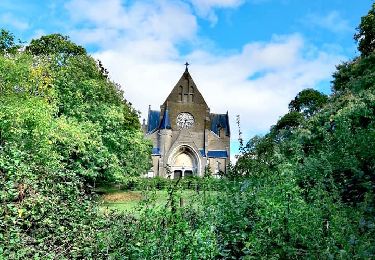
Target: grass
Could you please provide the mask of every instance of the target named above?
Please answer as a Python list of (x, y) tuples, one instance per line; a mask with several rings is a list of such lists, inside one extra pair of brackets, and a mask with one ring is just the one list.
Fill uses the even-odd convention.
[(143, 196), (141, 191), (117, 191), (105, 194), (101, 195), (102, 207), (104, 209), (114, 209), (122, 211), (130, 211), (128, 212), (135, 210), (136, 208), (142, 200)]
[[(104, 210), (111, 209), (130, 212), (135, 211), (141, 202), (147, 203), (147, 198), (151, 198), (152, 204), (156, 206), (162, 206), (167, 204), (168, 197), (168, 193), (166, 190), (146, 191), (123, 191), (116, 189), (112, 188), (107, 190), (102, 190), (101, 200), (102, 204), (101, 208)], [(177, 195), (182, 198), (184, 204), (190, 203), (193, 199), (196, 192), (191, 190), (184, 190), (182, 191), (178, 191)]]

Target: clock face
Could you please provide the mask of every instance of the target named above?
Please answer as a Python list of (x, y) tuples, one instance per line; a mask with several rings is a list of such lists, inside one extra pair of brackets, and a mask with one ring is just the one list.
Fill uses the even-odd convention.
[(194, 124), (194, 118), (191, 114), (186, 112), (183, 112), (179, 114), (176, 119), (177, 126), (181, 129), (185, 128), (186, 129), (191, 128)]

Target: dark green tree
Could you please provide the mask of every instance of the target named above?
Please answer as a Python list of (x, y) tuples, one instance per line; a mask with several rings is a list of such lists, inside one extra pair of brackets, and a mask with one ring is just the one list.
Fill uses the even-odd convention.
[(86, 50), (82, 47), (70, 41), (68, 36), (64, 36), (60, 34), (52, 34), (43, 36), (38, 39), (33, 39), (30, 43), (26, 48), (26, 51), (34, 55), (47, 55), (58, 54), (64, 56), (64, 57), (78, 55), (86, 55)]
[(294, 100), (292, 100), (289, 104), (289, 109), (291, 112), (294, 111), (304, 113), (305, 117), (309, 117), (316, 113), (317, 112), (327, 103), (328, 99), (328, 97), (324, 94), (316, 90), (312, 89), (305, 89), (298, 93)]
[[(124, 98), (118, 86), (105, 76), (94, 59), (63, 37), (52, 36), (55, 40), (60, 38), (62, 46), (53, 46), (53, 41), (48, 41), (44, 47), (37, 41), (26, 51), (20, 50), (11, 55), (6, 51), (13, 46), (12, 35), (8, 34), (8, 45), (4, 45), (8, 49), (0, 55), (0, 221), (0, 259), (38, 258), (42, 254), (47, 258), (99, 258), (108, 258), (108, 248), (102, 251), (106, 256), (99, 256), (103, 245), (99, 242), (107, 231), (101, 229), (106, 221), (98, 211), (92, 195), (93, 187), (100, 180), (122, 181), (138, 176), (149, 169), (150, 145), (144, 138), (140, 128), (138, 114)], [(44, 39), (51, 39), (47, 35)]]
[(0, 54), (9, 53), (16, 53), (16, 52), (20, 47), (21, 49), (21, 45), (16, 43), (14, 37), (14, 35), (8, 31), (3, 29), (1, 29), (0, 32)]
[(303, 115), (299, 112), (295, 111), (293, 111), (286, 114), (282, 117), (280, 118), (275, 127), (278, 130), (284, 129), (288, 129), (300, 126), (304, 120), (304, 119)]
[(361, 53), (363, 56), (367, 56), (375, 50), (375, 3), (374, 3), (366, 16), (361, 17), (361, 22), (357, 29), (359, 31), (354, 35), (354, 39), (358, 42), (358, 49)]
[(333, 75), (334, 80), (333, 81), (332, 89), (334, 93), (339, 93), (347, 91), (355, 92), (357, 93), (365, 89), (369, 89), (374, 87), (375, 81), (375, 73), (373, 69), (375, 65), (375, 53), (373, 52), (365, 56), (353, 59), (352, 61), (346, 62), (337, 66), (337, 71)]
[[(281, 118), (264, 138), (253, 138), (236, 164), (244, 172), (258, 171), (263, 168), (263, 178), (255, 178), (251, 175), (251, 181), (261, 188), (256, 194), (257, 204), (255, 222), (249, 235), (249, 249), (251, 257), (284, 258), (371, 258), (375, 253), (374, 243), (375, 229), (373, 225), (369, 226), (365, 223), (374, 223), (375, 188), (375, 150), (373, 141), (375, 137), (375, 85), (374, 4), (368, 15), (363, 17), (356, 37), (362, 55), (338, 66), (332, 84), (333, 95), (328, 97), (312, 89), (301, 91), (289, 105), (290, 112)], [(267, 149), (260, 149), (267, 136), (271, 138), (272, 153)], [(267, 158), (264, 162), (258, 158)]]

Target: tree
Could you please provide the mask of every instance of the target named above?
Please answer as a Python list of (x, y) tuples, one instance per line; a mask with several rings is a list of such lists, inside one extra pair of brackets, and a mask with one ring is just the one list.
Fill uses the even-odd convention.
[(57, 54), (66, 57), (77, 55), (86, 55), (86, 50), (82, 47), (70, 41), (68, 36), (64, 36), (60, 34), (51, 34), (49, 35), (43, 36), (38, 39), (33, 39), (30, 43), (26, 48), (26, 51), (34, 55), (48, 55)]
[[(151, 149), (149, 142), (145, 140), (140, 130), (140, 125), (137, 111), (125, 99), (119, 85), (109, 80), (107, 74), (102, 65), (88, 55), (83, 48), (70, 41), (68, 37), (57, 34), (44, 36), (33, 41), (26, 48), (26, 52), (33, 55), (34, 59), (50, 61), (50, 70), (46, 73), (52, 80), (50, 85), (56, 94), (54, 99), (58, 117), (67, 117), (68, 124), (73, 124), (77, 121), (82, 125), (92, 126), (97, 130), (92, 132), (94, 141), (99, 135), (100, 143), (103, 147), (102, 152), (91, 153), (89, 147), (79, 152), (65, 154), (73, 164), (76, 169), (80, 169), (84, 172), (89, 172), (94, 168), (96, 172), (89, 174), (97, 177), (97, 180), (116, 181), (124, 181), (131, 176), (138, 176), (149, 169), (150, 153)], [(84, 154), (86, 161), (80, 160)]]
[(86, 54), (85, 50), (59, 35), (45, 36), (38, 40), (34, 40), (27, 51), (20, 50), (11, 55), (7, 55), (14, 44), (12, 33), (4, 33), (2, 40), (5, 52), (0, 53), (0, 240), (0, 259), (34, 258), (43, 255), (47, 258), (108, 258), (108, 246), (103, 252), (107, 257), (97, 257), (104, 245), (97, 241), (112, 235), (100, 227), (109, 222), (98, 211), (96, 204), (92, 199), (92, 189), (97, 182), (102, 180), (119, 181), (142, 174), (150, 168), (150, 145), (141, 132), (137, 112), (125, 99), (119, 86), (109, 80), (93, 58)]
[(279, 120), (276, 125), (276, 129), (278, 130), (285, 129), (289, 129), (294, 127), (298, 127), (302, 123), (304, 119), (302, 114), (301, 113), (296, 111), (293, 111), (286, 114), (282, 117)]
[(341, 93), (347, 91), (353, 92), (357, 93), (366, 89), (372, 89), (375, 83), (375, 72), (373, 68), (375, 67), (375, 51), (365, 56), (357, 57), (351, 61), (341, 64), (337, 66), (337, 71), (333, 75), (334, 80), (333, 81), (332, 90), (336, 93)]
[(367, 56), (375, 50), (375, 2), (367, 15), (361, 18), (361, 22), (357, 29), (359, 31), (354, 35), (354, 39), (358, 42), (358, 49), (362, 54), (363, 56)]
[(294, 111), (304, 113), (305, 117), (309, 117), (316, 113), (317, 112), (327, 103), (328, 99), (328, 97), (324, 94), (316, 90), (309, 88), (311, 89), (305, 89), (298, 93), (294, 100), (292, 100), (289, 104), (289, 109), (291, 112)]
[(21, 46), (20, 44), (16, 44), (14, 40), (14, 35), (8, 31), (1, 29), (0, 32), (0, 54), (8, 53), (12, 53), (14, 54)]
[[(255, 178), (252, 174), (250, 181), (261, 187), (255, 194), (256, 206), (254, 221), (247, 244), (252, 258), (343, 258), (368, 258), (374, 255), (375, 249), (369, 245), (374, 244), (375, 228), (365, 224), (374, 222), (375, 178), (375, 92), (375, 41), (374, 4), (368, 15), (362, 19), (359, 33), (357, 37), (362, 55), (338, 66), (332, 84), (333, 94), (328, 97), (312, 89), (302, 90), (289, 105), (289, 113), (283, 116), (265, 137), (272, 137), (268, 143), (265, 138), (252, 138), (235, 166), (245, 173), (264, 172), (261, 178)], [(272, 149), (262, 149), (263, 143), (272, 145)], [(306, 225), (307, 221), (314, 224)]]

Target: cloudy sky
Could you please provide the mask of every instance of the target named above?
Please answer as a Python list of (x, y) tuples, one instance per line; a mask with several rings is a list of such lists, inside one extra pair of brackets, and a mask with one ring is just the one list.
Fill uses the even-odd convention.
[(362, 16), (370, 9), (373, 0), (167, 0), (50, 0), (0, 0), (0, 27), (10, 30), (17, 37), (25, 41), (50, 33), (60, 33), (70, 36), (73, 41), (84, 46), (95, 57), (101, 60), (110, 72), (111, 78), (122, 85), (126, 97), (145, 118), (149, 103), (155, 110), (161, 105), (183, 72), (185, 60), (190, 63), (189, 71), (213, 113), (224, 113), (228, 110), (231, 118), (232, 140), (232, 154), (236, 153), (238, 132), (234, 117), (240, 114), (242, 135), (246, 140), (256, 134), (263, 134), (286, 112), (289, 101), (303, 88), (314, 88), (329, 94), (331, 75), (337, 64), (358, 55), (353, 36)]

